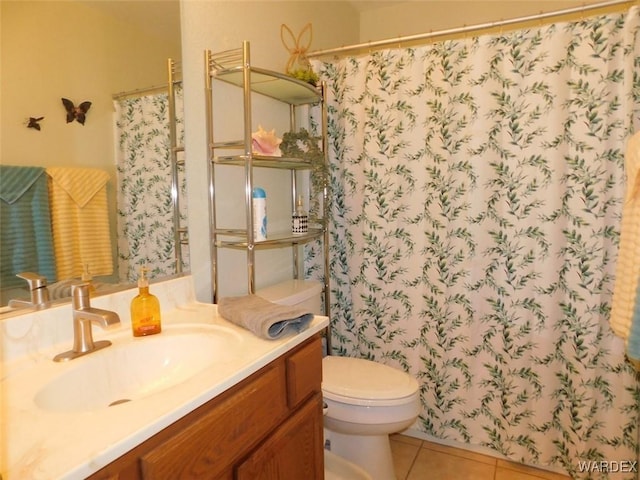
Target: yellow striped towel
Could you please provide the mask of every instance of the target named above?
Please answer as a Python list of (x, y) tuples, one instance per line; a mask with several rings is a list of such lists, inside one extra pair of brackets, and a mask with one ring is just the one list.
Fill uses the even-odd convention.
[(113, 273), (113, 266), (108, 213), (106, 185), (109, 179), (109, 174), (99, 169), (51, 167), (46, 170), (51, 180), (49, 183), (52, 227), (54, 248), (58, 278), (65, 279), (81, 276), (87, 263), (90, 271), (93, 275), (109, 275)]
[(615, 333), (627, 341), (630, 333), (636, 295), (640, 274), (640, 130), (628, 142), (625, 158), (625, 165), (627, 180), (625, 197), (622, 214), (620, 242), (617, 263), (610, 324)]

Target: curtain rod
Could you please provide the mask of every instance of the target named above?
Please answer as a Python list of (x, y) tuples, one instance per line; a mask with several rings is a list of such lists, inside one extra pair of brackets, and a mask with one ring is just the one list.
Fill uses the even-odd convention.
[(357, 51), (383, 48), (391, 46), (397, 46), (402, 43), (418, 42), (442, 36), (462, 34), (517, 24), (546, 19), (559, 16), (583, 13), (587, 11), (611, 7), (627, 5), (629, 8), (635, 4), (640, 6), (640, 0), (613, 0), (589, 5), (585, 5), (551, 12), (543, 13), (486, 23), (453, 28), (432, 32), (370, 42), (328, 49), (314, 51), (307, 54), (309, 58)]
[(131, 97), (141, 96), (149, 94), (158, 93), (169, 90), (166, 84), (164, 85), (160, 85), (143, 88), (131, 90), (113, 94), (112, 99), (114, 100), (118, 100), (126, 98)]

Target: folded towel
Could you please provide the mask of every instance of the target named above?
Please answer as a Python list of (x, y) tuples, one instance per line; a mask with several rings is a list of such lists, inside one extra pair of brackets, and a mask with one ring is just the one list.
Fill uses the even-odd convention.
[(0, 165), (0, 285), (4, 288), (27, 286), (23, 279), (16, 277), (18, 273), (30, 271), (38, 273), (46, 277), (49, 282), (56, 281), (56, 273), (50, 214), (50, 207), (47, 183), (47, 178), (42, 167), (29, 167)]
[(633, 312), (632, 323), (629, 337), (627, 343), (627, 355), (638, 371), (640, 371), (640, 281), (639, 279), (636, 294), (635, 305)]
[(87, 263), (93, 275), (111, 275), (113, 271), (113, 261), (108, 210), (107, 185), (109, 174), (99, 169), (85, 168), (50, 167), (46, 170), (51, 180), (49, 184), (53, 241), (58, 278), (62, 280), (81, 276)]
[(237, 297), (226, 297), (219, 299), (218, 310), (222, 317), (233, 323), (249, 330), (259, 337), (267, 339), (277, 339), (287, 335), (300, 332), (307, 328), (314, 316), (314, 315), (299, 307), (278, 305), (256, 295), (248, 295)]
[(632, 325), (633, 311), (640, 274), (640, 130), (629, 139), (625, 156), (625, 168), (627, 179), (625, 199), (622, 209), (622, 215), (620, 231), (620, 241), (616, 267), (616, 275), (611, 308), (610, 323), (614, 332), (626, 341)]

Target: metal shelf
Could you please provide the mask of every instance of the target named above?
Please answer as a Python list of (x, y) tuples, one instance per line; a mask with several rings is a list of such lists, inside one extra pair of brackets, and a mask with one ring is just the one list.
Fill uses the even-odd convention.
[(171, 170), (171, 198), (173, 210), (174, 244), (174, 250), (175, 270), (177, 274), (183, 271), (184, 256), (182, 246), (188, 246), (188, 236), (187, 227), (182, 225), (180, 202), (180, 181), (181, 177), (184, 173), (185, 159), (181, 158), (185, 151), (184, 145), (179, 143), (177, 132), (176, 91), (177, 87), (182, 86), (182, 71), (180, 62), (169, 58), (167, 62), (168, 82), (168, 104)]
[[(243, 42), (242, 48), (215, 53), (205, 50), (205, 70), (207, 134), (209, 187), (209, 207), (211, 270), (214, 303), (219, 299), (219, 269), (218, 252), (221, 248), (246, 251), (247, 293), (255, 293), (256, 250), (291, 247), (294, 279), (299, 277), (301, 257), (299, 246), (317, 240), (321, 240), (323, 251), (325, 315), (329, 315), (330, 298), (327, 206), (329, 202), (328, 165), (326, 85), (316, 87), (285, 74), (251, 66), (249, 42)], [(298, 170), (308, 170), (310, 179), (319, 174), (324, 186), (314, 193), (319, 199), (318, 207), (320, 211), (312, 216), (309, 231), (303, 234), (294, 234), (289, 230), (285, 232), (269, 231), (267, 240), (256, 241), (253, 229), (253, 207), (249, 193), (254, 189), (253, 174), (256, 167), (288, 170), (291, 178), (291, 208), (294, 209), (298, 190)], [(321, 146), (323, 168), (317, 168), (317, 154), (304, 159), (304, 154), (298, 154), (301, 158), (256, 155), (252, 153), (252, 98), (256, 93), (288, 104), (290, 131), (295, 133), (299, 127), (296, 117), (300, 111), (305, 117), (309, 115), (307, 106), (318, 105), (322, 116), (320, 124), (321, 132), (317, 139)], [(225, 228), (217, 223), (216, 206), (216, 170), (225, 164), (244, 168), (244, 185), (238, 185), (245, 193), (243, 228)], [(214, 113), (213, 98), (214, 86), (222, 82), (236, 86), (242, 90), (242, 101), (238, 106), (243, 115), (243, 131), (241, 140), (222, 141), (214, 135)], [(330, 335), (327, 335), (328, 350), (330, 351)]]
[[(288, 75), (271, 70), (250, 66), (251, 76), (250, 87), (252, 91), (295, 106), (320, 103), (322, 99), (322, 93), (317, 87)], [(240, 48), (211, 55), (208, 59), (209, 74), (216, 79), (240, 87), (244, 87), (244, 79), (243, 50)]]
[[(310, 228), (308, 232), (304, 234), (297, 234), (295, 235), (290, 232), (283, 232), (269, 233), (267, 240), (262, 241), (258, 241), (253, 244), (254, 248), (258, 249), (288, 246), (293, 246), (303, 244), (321, 238), (324, 234), (323, 228)], [(246, 232), (237, 230), (221, 230), (217, 232), (219, 236), (229, 236), (242, 237), (231, 240), (218, 239), (217, 246), (231, 248), (244, 249), (248, 248), (249, 244), (246, 237)]]
[[(277, 169), (298, 170), (311, 169), (313, 166), (311, 162), (307, 160), (299, 158), (283, 157), (253, 155), (251, 156), (254, 167), (273, 168)], [(218, 156), (214, 158), (214, 163), (222, 165), (232, 165), (245, 167), (248, 157), (245, 155), (231, 155), (229, 156)]]

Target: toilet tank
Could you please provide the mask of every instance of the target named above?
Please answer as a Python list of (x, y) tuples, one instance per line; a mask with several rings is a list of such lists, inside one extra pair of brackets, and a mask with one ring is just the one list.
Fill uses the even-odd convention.
[(274, 303), (291, 306), (295, 305), (317, 315), (324, 315), (321, 306), (321, 295), (323, 287), (322, 283), (312, 280), (288, 280), (256, 291), (256, 295)]

